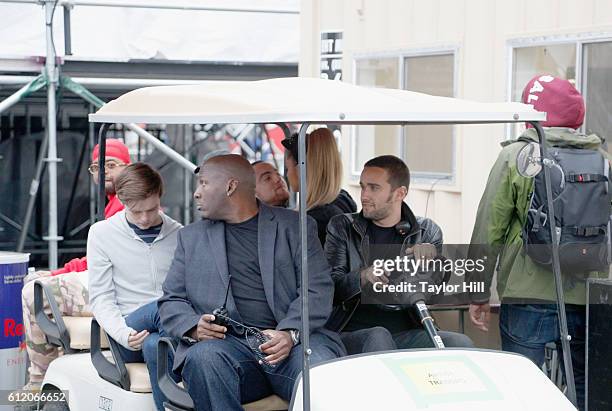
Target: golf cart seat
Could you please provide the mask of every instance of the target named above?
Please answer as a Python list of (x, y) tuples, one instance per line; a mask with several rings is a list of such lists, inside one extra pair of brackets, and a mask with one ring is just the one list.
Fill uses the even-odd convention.
[[(70, 339), (69, 344), (72, 349), (77, 350), (89, 350), (91, 346), (91, 325), (93, 317), (74, 317), (64, 316), (63, 320)], [(101, 348), (105, 349), (109, 349), (109, 344), (105, 334), (104, 334), (101, 343)]]
[(128, 374), (130, 382), (129, 390), (132, 392), (141, 393), (151, 393), (152, 391), (150, 379), (149, 375), (148, 370), (145, 363), (129, 363), (125, 364)]
[(243, 404), (244, 411), (266, 411), (287, 410), (289, 405), (286, 401), (276, 395), (271, 395), (264, 398), (247, 404)]
[[(65, 353), (74, 353), (80, 351), (89, 350), (91, 345), (90, 341), (92, 317), (83, 317), (63, 316), (53, 296), (51, 289), (40, 281), (36, 280), (34, 284), (34, 311), (36, 320), (39, 326), (44, 333), (49, 343), (62, 348)], [(51, 314), (50, 319), (44, 310), (44, 302), (46, 298)], [(109, 344), (105, 335), (101, 342), (101, 348), (108, 348)]]
[[(170, 411), (190, 411), (194, 410), (194, 405), (192, 400), (182, 383), (176, 383), (172, 378), (167, 365), (170, 352), (174, 353), (174, 346), (169, 338), (164, 337), (159, 339), (158, 346), (158, 380), (160, 389), (169, 401), (164, 403), (165, 410)], [(241, 405), (247, 411), (270, 411), (287, 410), (290, 404), (276, 395), (271, 395), (253, 402)]]

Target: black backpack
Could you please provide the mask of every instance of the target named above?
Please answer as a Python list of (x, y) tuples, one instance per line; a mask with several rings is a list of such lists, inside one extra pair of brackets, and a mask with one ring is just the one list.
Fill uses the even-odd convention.
[[(590, 271), (608, 271), (611, 257), (610, 224), (612, 189), (610, 182), (610, 165), (602, 153), (592, 149), (549, 147), (546, 160), (551, 164), (550, 175), (554, 206), (556, 231), (559, 242), (560, 267), (564, 274), (583, 274)], [(550, 231), (543, 170), (535, 178), (533, 192), (523, 231), (524, 252), (536, 263), (549, 268), (552, 267), (552, 244)]]

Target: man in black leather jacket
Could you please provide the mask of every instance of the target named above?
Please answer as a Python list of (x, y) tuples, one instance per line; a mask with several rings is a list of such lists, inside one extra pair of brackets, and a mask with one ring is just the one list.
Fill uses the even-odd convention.
[[(327, 326), (336, 331), (342, 331), (341, 336), (349, 354), (397, 349), (434, 347), (428, 336), (412, 314), (413, 306), (374, 304), (372, 299), (363, 298), (371, 292), (375, 282), (389, 283), (394, 277), (388, 271), (382, 275), (373, 268), (373, 260), (392, 259), (397, 256), (412, 255), (416, 260), (435, 258), (441, 250), (443, 237), (441, 229), (431, 219), (416, 217), (404, 202), (410, 182), (410, 173), (405, 163), (395, 156), (385, 155), (369, 160), (365, 165), (360, 178), (362, 212), (335, 216), (328, 225), (325, 252), (332, 269), (332, 276), (335, 284), (334, 309)], [(465, 335), (451, 332), (439, 331), (440, 335), (446, 346), (461, 347), (473, 347), (472, 341)]]

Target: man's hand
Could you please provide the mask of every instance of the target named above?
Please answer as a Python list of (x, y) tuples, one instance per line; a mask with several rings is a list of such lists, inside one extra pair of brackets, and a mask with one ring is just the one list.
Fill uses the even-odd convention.
[(139, 332), (133, 331), (132, 330), (128, 338), (128, 345), (132, 348), (137, 349), (135, 350), (140, 350), (144, 341), (149, 334), (149, 333), (146, 329)]
[(279, 363), (286, 358), (287, 358), (293, 346), (293, 341), (290, 332), (286, 331), (272, 330), (265, 330), (261, 332), (271, 338), (270, 340), (260, 346), (259, 349), (266, 355), (265, 360), (272, 365)]
[(490, 306), (489, 302), (484, 304), (470, 304), (469, 309), (469, 313), (470, 319), (473, 325), (477, 328), (482, 331), (487, 332), (490, 319)]
[(191, 337), (199, 341), (217, 339), (225, 339), (225, 333), (227, 332), (227, 328), (223, 326), (216, 324), (211, 322), (215, 320), (215, 316), (211, 314), (205, 314), (201, 316), (201, 317)]
[(373, 284), (377, 282), (380, 282), (384, 284), (389, 284), (389, 279), (390, 273), (384, 270), (382, 275), (378, 276), (374, 274), (374, 268), (375, 267), (371, 266), (364, 269), (360, 272), (360, 277), (361, 289), (369, 283)]
[(412, 247), (406, 249), (405, 254), (408, 255), (413, 255), (414, 259), (418, 260), (422, 258), (425, 260), (431, 260), (438, 256), (438, 252), (435, 245), (428, 243), (422, 243), (420, 244), (416, 244)]

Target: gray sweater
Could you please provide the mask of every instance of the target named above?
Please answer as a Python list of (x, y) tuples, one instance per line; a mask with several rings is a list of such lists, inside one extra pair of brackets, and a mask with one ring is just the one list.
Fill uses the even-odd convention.
[(98, 322), (110, 336), (123, 346), (128, 348), (128, 337), (133, 330), (125, 323), (125, 317), (140, 307), (158, 299), (162, 294), (162, 285), (172, 261), (177, 241), (177, 234), (182, 225), (159, 211), (163, 222), (160, 234), (151, 244), (147, 244), (137, 236), (127, 223), (125, 211), (121, 211), (110, 218), (96, 223), (89, 230), (87, 246), (87, 252), (89, 276), (89, 296), (91, 309)]

